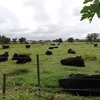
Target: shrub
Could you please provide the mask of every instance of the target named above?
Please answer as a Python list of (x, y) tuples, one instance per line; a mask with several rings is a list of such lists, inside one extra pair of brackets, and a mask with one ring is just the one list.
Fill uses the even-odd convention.
[(93, 54), (86, 54), (86, 53), (82, 55), (85, 61), (86, 60), (93, 61), (97, 60), (97, 57)]

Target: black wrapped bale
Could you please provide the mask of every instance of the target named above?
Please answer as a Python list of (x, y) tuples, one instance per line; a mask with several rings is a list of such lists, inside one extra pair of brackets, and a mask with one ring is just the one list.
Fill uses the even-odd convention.
[(59, 84), (60, 88), (61, 87), (66, 91), (77, 94), (82, 95), (100, 95), (100, 75), (93, 75), (79, 74), (72, 74), (74, 75), (69, 75), (68, 77), (61, 79), (58, 80)]

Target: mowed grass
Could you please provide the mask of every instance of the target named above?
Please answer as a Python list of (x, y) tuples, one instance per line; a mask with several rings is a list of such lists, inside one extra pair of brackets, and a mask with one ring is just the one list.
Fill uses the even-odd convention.
[[(100, 74), (100, 44), (98, 47), (94, 47), (93, 44), (79, 43), (63, 43), (59, 45), (56, 45), (59, 47), (49, 51), (52, 51), (53, 55), (45, 55), (45, 53), (48, 49), (50, 46), (49, 42), (48, 44), (41, 45), (43, 44), (31, 44), (31, 48), (30, 49), (26, 49), (25, 46), (25, 44), (10, 44), (10, 48), (9, 49), (5, 49), (3, 50), (1, 46), (0, 53), (1, 54), (7, 51), (9, 52), (9, 56), (8, 61), (2, 62), (0, 62), (0, 73), (1, 77), (3, 73), (7, 74), (7, 78), (6, 82), (7, 86), (7, 91), (12, 90), (17, 87), (20, 87), (26, 90), (26, 88), (28, 89), (32, 88), (34, 92), (34, 88), (37, 87), (38, 83), (37, 76), (37, 60), (36, 56), (38, 53), (39, 57), (40, 75), (40, 81), (41, 89), (51, 88), (51, 91), (56, 91), (55, 94), (52, 95), (52, 93), (48, 94), (42, 92), (41, 94), (35, 91), (36, 94), (34, 95), (37, 97), (43, 98), (42, 95), (44, 95), (44, 99), (42, 100), (48, 100), (46, 96), (54, 98), (58, 98), (56, 99), (53, 100), (60, 100), (59, 98), (66, 98), (67, 95), (68, 99), (62, 99), (65, 100), (76, 100), (78, 98), (80, 99), (78, 100), (83, 100), (87, 99), (88, 100), (92, 98), (78, 97), (76, 96), (72, 97), (72, 95), (67, 93), (63, 93), (57, 94), (59, 92), (58, 89), (60, 88), (58, 82), (58, 81), (60, 78), (64, 78), (73, 73), (90, 74)], [(85, 62), (85, 67), (66, 66), (62, 65), (61, 66), (60, 60), (65, 58), (68, 57), (76, 57), (77, 55), (82, 56)], [(24, 54), (28, 54), (32, 59), (32, 62), (30, 62), (23, 64), (16, 64), (16, 61), (11, 60), (14, 53)], [(70, 47), (71, 48), (76, 51), (76, 54), (68, 54), (67, 51)], [(2, 86), (2, 78), (0, 78), (0, 83)], [(14, 92), (9, 92), (10, 94), (16, 95), (16, 93), (14, 94)], [(28, 95), (32, 95), (32, 93), (27, 95), (28, 98), (30, 96)], [(96, 96), (95, 100), (99, 100)], [(22, 100), (20, 99), (13, 99), (16, 100)], [(32, 100), (34, 99), (30, 99), (28, 100)], [(35, 99), (38, 100), (40, 99)], [(49, 99), (52, 100), (54, 99)], [(73, 98), (77, 98), (75, 99)], [(24, 98), (23, 100), (25, 100)], [(13, 87), (15, 88), (12, 88)], [(56, 96), (58, 97), (55, 97)]]

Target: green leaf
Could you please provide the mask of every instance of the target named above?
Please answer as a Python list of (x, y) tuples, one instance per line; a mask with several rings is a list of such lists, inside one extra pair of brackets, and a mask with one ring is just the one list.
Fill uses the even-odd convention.
[(99, 19), (100, 17), (100, 11), (96, 13)]
[(95, 13), (90, 12), (88, 13), (83, 14), (80, 21), (84, 20), (85, 19), (89, 19), (90, 24), (92, 20), (95, 14)]
[(95, 0), (93, 3), (97, 4), (98, 2), (99, 4), (99, 0)]
[(96, 13), (99, 19), (100, 17), (100, 2), (98, 2), (96, 9)]
[(92, 0), (86, 0), (82, 3), (84, 4), (94, 1)]
[(82, 10), (81, 9), (81, 13), (87, 13), (91, 10), (90, 6), (84, 6)]
[(100, 0), (85, 0), (84, 3), (85, 5), (85, 3), (92, 2), (92, 4), (90, 3), (90, 5), (88, 6), (84, 6), (80, 12), (82, 14), (81, 19), (81, 21), (85, 19), (89, 19), (89, 22), (91, 22), (95, 14), (97, 14), (98, 18), (100, 18)]

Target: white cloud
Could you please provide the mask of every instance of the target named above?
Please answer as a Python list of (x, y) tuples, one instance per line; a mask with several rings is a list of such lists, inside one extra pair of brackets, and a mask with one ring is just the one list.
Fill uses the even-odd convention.
[(8, 37), (13, 38), (18, 37), (16, 38), (24, 37), (27, 39), (37, 40), (44, 39), (50, 39), (50, 40), (54, 39), (61, 38), (65, 40), (69, 38), (70, 37), (76, 38), (83, 39), (85, 38), (87, 34), (92, 33), (94, 32), (99, 33), (100, 20), (95, 16), (91, 24), (90, 24), (88, 20), (86, 20), (80, 21), (81, 16), (80, 11), (82, 9), (83, 5), (84, 4), (82, 4), (84, 0), (77, 0), (77, 2), (74, 0), (0, 0), (0, 35), (4, 35)]

